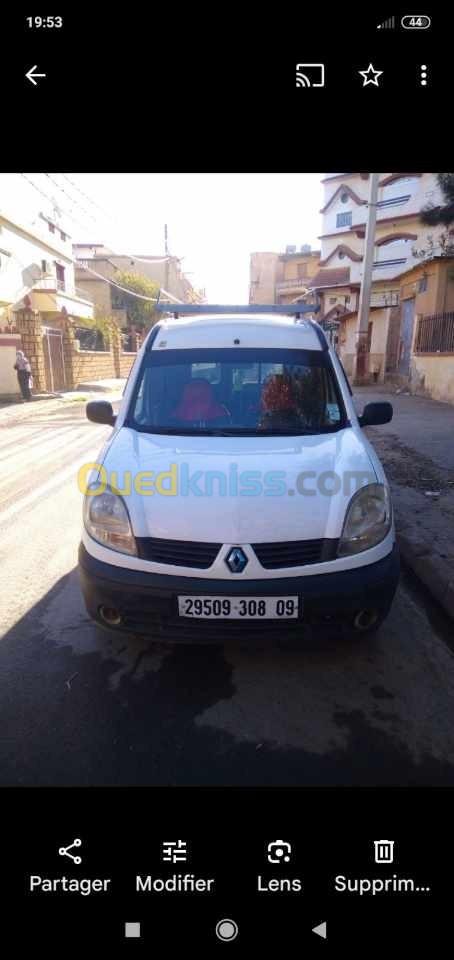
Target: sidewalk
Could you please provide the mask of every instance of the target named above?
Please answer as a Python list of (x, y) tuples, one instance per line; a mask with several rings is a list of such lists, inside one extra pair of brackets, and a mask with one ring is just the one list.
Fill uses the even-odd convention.
[(354, 403), (359, 413), (367, 402), (388, 400), (393, 406), (394, 412), (393, 420), (384, 426), (367, 428), (365, 432), (377, 451), (385, 470), (392, 489), (397, 535), (402, 557), (451, 618), (454, 616), (454, 406), (373, 386), (354, 389)]
[(121, 400), (126, 380), (122, 379), (98, 381), (80, 385), (77, 391), (69, 391), (58, 394), (47, 394), (34, 395), (31, 402), (0, 403), (0, 427), (5, 426), (45, 414), (52, 413), (64, 407), (83, 404), (91, 400), (106, 400), (112, 403)]

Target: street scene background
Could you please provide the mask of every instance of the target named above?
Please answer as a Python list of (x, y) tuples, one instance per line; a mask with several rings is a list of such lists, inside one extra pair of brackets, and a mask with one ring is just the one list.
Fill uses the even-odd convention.
[[(291, 180), (254, 177), (218, 181), (215, 177), (176, 180), (170, 202), (170, 183), (139, 177), (132, 194), (131, 179), (104, 177), (97, 187), (91, 175), (22, 174), (0, 177), (0, 554), (2, 574), (0, 667), (1, 785), (451, 785), (454, 781), (454, 453), (454, 256), (450, 226), (439, 215), (448, 205), (452, 181), (419, 174), (378, 174), (378, 199), (366, 308), (364, 282), (370, 182), (368, 174), (292, 175)], [(358, 413), (371, 400), (389, 400), (394, 406), (394, 419), (384, 426), (366, 428), (390, 480), (403, 570), (400, 585), (388, 619), (373, 639), (338, 642), (305, 628), (298, 650), (283, 643), (251, 646), (248, 640), (217, 647), (170, 647), (97, 629), (87, 617), (78, 584), (77, 553), (81, 533), (82, 499), (76, 480), (80, 465), (95, 460), (111, 429), (86, 421), (85, 406), (88, 399), (109, 399), (116, 411), (140, 344), (156, 319), (154, 304), (160, 299), (178, 302), (310, 304), (351, 378)], [(14, 364), (21, 349), (30, 367), (30, 397), (24, 396)]]

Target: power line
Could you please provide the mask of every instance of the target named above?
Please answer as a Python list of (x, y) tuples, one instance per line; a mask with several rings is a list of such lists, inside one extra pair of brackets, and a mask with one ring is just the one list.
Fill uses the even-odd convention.
[[(82, 223), (74, 215), (62, 207), (62, 212), (64, 213), (71, 219), (85, 230), (87, 230), (87, 224)], [(44, 175), (49, 179), (51, 183), (64, 193), (71, 201), (71, 203), (75, 203), (74, 199), (70, 197), (64, 189), (54, 180), (50, 174), (46, 173)], [(53, 202), (52, 200), (49, 202)], [(78, 204), (75, 205), (78, 206)]]
[[(157, 302), (162, 298), (156, 297), (148, 297), (144, 295), (141, 295), (122, 286), (111, 279), (104, 276), (95, 271), (91, 268), (80, 262), (76, 261), (75, 265), (91, 273), (98, 278), (108, 283), (126, 293), (148, 302)], [(182, 301), (178, 299), (161, 287), (162, 292), (174, 302), (178, 303), (182, 303)]]
[[(96, 222), (98, 218), (95, 217), (91, 211), (86, 209), (80, 202), (80, 201), (65, 191), (63, 187), (58, 183), (58, 187), (71, 201), (71, 202), (81, 209), (90, 219)], [(64, 176), (60, 174), (59, 176)]]
[[(162, 258), (145, 258), (125, 253), (114, 254), (116, 255), (139, 261), (138, 262), (158, 264), (171, 261), (172, 259), (179, 260), (179, 258), (170, 256), (166, 256)], [(94, 222), (98, 222), (96, 218), (90, 213), (79, 203), (71, 197), (63, 187), (55, 181), (50, 174), (46, 173), (45, 176), (49, 178), (51, 182), (67, 196), (71, 201), (73, 203), (87, 214)], [(75, 221), (86, 228), (86, 225), (81, 224), (77, 219)], [(82, 194), (91, 202), (87, 195)], [(70, 180), (66, 176), (65, 179)]]
[(48, 195), (44, 193), (23, 173), (19, 174), (38, 192), (49, 202), (52, 202), (48, 196)]
[[(136, 255), (127, 253), (119, 253), (113, 255), (123, 257), (140, 262), (156, 264), (167, 262), (173, 259), (179, 261), (181, 258), (170, 256), (159, 258), (148, 258), (140, 257)], [(36, 191), (48, 201), (51, 205), (55, 206), (52, 197), (45, 193), (30, 180), (23, 172), (21, 176), (25, 178)], [(77, 206), (79, 205), (53, 178), (50, 174), (46, 173), (45, 176)], [(62, 207), (62, 212), (84, 229), (87, 229), (87, 224), (82, 223), (64, 208)], [(97, 220), (90, 214), (91, 218)], [(88, 242), (86, 245), (91, 246)]]
[(87, 200), (110, 220), (113, 222), (115, 222), (114, 218), (109, 214), (101, 207), (91, 198), (74, 183), (67, 175), (61, 174), (62, 177), (69, 183)]

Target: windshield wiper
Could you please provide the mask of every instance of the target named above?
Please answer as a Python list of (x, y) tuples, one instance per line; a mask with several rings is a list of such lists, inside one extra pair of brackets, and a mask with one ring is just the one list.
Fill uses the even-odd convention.
[(338, 424), (326, 427), (307, 429), (292, 428), (259, 430), (252, 428), (215, 429), (162, 427), (135, 424), (131, 427), (138, 431), (156, 435), (171, 436), (204, 436), (237, 438), (246, 437), (273, 437), (321, 435), (336, 432), (343, 428), (346, 424)]

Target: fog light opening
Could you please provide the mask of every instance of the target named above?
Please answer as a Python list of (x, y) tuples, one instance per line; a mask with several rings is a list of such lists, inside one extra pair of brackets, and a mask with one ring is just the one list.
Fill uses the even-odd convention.
[(105, 605), (99, 607), (99, 613), (101, 618), (104, 622), (110, 626), (115, 626), (121, 623), (122, 618), (118, 610), (115, 608), (106, 607)]
[(375, 610), (360, 610), (355, 616), (354, 621), (354, 627), (359, 631), (369, 630), (378, 620), (378, 612)]

